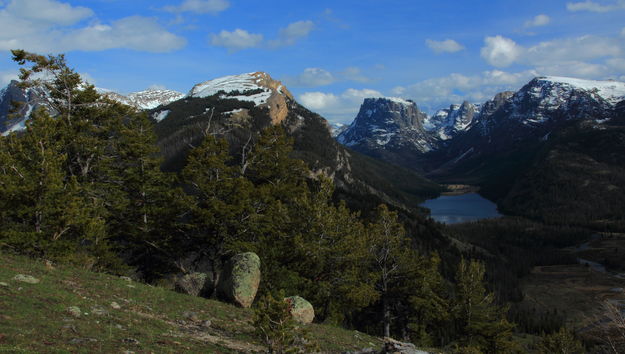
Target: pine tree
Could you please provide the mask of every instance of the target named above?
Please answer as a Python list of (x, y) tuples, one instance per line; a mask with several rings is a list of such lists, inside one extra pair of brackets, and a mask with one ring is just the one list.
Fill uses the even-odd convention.
[(0, 233), (3, 244), (20, 252), (54, 260), (74, 262), (89, 267), (119, 266), (109, 250), (104, 224), (102, 203), (98, 200), (88, 200), (82, 192), (82, 188), (75, 178), (67, 178), (63, 167), (67, 157), (62, 152), (63, 147), (58, 139), (58, 120), (54, 119), (43, 110), (36, 110), (27, 124), (26, 132), (21, 136), (14, 134), (1, 139), (0, 168), (0, 199), (2, 203), (2, 221), (4, 226)]
[(461, 342), (470, 347), (477, 347), (487, 353), (508, 353), (516, 350), (516, 345), (511, 339), (512, 330), (515, 326), (506, 320), (507, 307), (498, 306), (494, 301), (494, 295), (486, 290), (484, 278), (485, 272), (484, 264), (475, 260), (467, 261), (462, 259), (458, 267), (456, 278), (456, 298), (454, 306), (455, 321), (459, 331)]
[(187, 164), (182, 172), (183, 180), (189, 186), (194, 202), (191, 213), (191, 221), (193, 225), (191, 246), (211, 263), (215, 282), (224, 256), (236, 248), (234, 244), (246, 238), (253, 238), (252, 231), (252, 224), (258, 211), (255, 207), (252, 197), (253, 185), (246, 179), (239, 175), (238, 169), (233, 165), (226, 140), (207, 135), (200, 146), (191, 150), (187, 158)]

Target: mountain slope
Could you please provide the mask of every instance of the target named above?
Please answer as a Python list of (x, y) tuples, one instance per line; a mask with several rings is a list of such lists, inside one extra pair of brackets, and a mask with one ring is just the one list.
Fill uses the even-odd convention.
[(158, 120), (156, 129), (160, 145), (166, 160), (165, 167), (170, 170), (179, 170), (184, 164), (184, 158), (189, 148), (198, 144), (207, 131), (222, 134), (229, 140), (232, 154), (238, 157), (247, 142), (254, 139), (261, 129), (272, 124), (281, 124), (294, 139), (294, 156), (303, 159), (315, 173), (323, 172), (333, 178), (338, 188), (353, 196), (371, 194), (383, 201), (409, 208), (414, 207), (423, 200), (439, 193), (440, 187), (411, 171), (362, 157), (359, 153), (346, 149), (333, 139), (329, 125), (325, 119), (300, 105), (280, 82), (273, 80), (267, 73), (251, 73), (215, 79), (197, 85), (182, 99), (150, 111), (151, 116)]
[[(128, 281), (116, 276), (90, 272), (80, 267), (62, 266), (50, 267), (39, 261), (0, 253), (0, 310), (0, 351), (13, 352), (124, 352), (128, 351), (161, 353), (167, 352), (218, 353), (247, 352), (263, 352), (267, 349), (256, 339), (252, 325), (253, 311), (216, 301), (174, 292), (166, 288)], [(381, 347), (383, 342), (379, 339), (353, 330), (346, 330), (335, 326), (312, 324), (306, 326), (311, 338), (324, 352), (337, 353), (369, 347)], [(40, 281), (36, 285), (14, 280), (17, 274), (31, 275)], [(71, 315), (68, 308), (76, 306), (80, 312), (78, 316)]]

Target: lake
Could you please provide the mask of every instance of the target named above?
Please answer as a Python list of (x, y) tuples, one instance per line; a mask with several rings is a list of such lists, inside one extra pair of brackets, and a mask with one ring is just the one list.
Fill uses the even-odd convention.
[(420, 205), (431, 210), (431, 217), (436, 221), (448, 224), (458, 223), (502, 216), (497, 210), (496, 204), (484, 198), (476, 193), (469, 193), (458, 195), (442, 196), (427, 201)]

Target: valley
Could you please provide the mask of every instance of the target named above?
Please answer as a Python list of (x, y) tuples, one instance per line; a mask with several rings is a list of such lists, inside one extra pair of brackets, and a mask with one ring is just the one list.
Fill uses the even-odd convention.
[[(300, 104), (282, 82), (261, 71), (212, 79), (194, 85), (186, 95), (168, 90), (143, 91), (125, 96), (108, 91), (77, 87), (72, 94), (89, 101), (87, 109), (66, 107), (48, 91), (56, 87), (33, 80), (27, 88), (12, 82), (3, 92), (0, 108), (17, 98), (23, 102), (21, 116), (2, 115), (4, 152), (5, 222), (14, 229), (1, 236), (7, 250), (74, 262), (96, 259), (97, 268), (110, 272), (131, 272), (138, 281), (163, 285), (187, 276), (202, 274), (209, 289), (196, 292), (212, 299), (220, 297), (215, 290), (232, 256), (253, 251), (266, 263), (259, 290), (264, 299), (284, 293), (303, 295), (316, 307), (317, 321), (375, 335), (380, 333), (447, 350), (475, 335), (508, 348), (523, 344), (523, 350), (534, 351), (545, 336), (566, 327), (589, 347), (604, 345), (596, 337), (616, 329), (605, 317), (605, 303), (620, 309), (625, 281), (622, 277), (625, 222), (622, 205), (625, 200), (625, 132), (623, 126), (625, 83), (585, 81), (556, 77), (536, 77), (516, 92), (501, 92), (485, 103), (453, 105), (430, 116), (420, 110), (413, 100), (391, 97), (366, 97), (355, 120), (334, 136), (327, 119)], [(46, 189), (25, 190), (43, 195), (33, 202), (70, 199), (49, 212), (73, 217), (71, 226), (50, 235), (54, 240), (67, 231), (73, 235), (66, 248), (28, 242), (40, 233), (28, 231), (32, 206), (13, 197), (31, 186), (17, 183), (24, 175), (10, 167), (17, 165), (47, 184), (27, 152), (34, 137), (47, 141), (59, 154), (41, 157), (57, 162), (49, 166), (54, 199)], [(467, 325), (463, 313), (454, 309), (473, 296), (483, 301), (483, 325), (502, 334), (495, 340)], [(85, 256), (72, 252), (101, 241), (83, 241), (80, 229), (97, 239), (106, 234), (113, 248), (92, 248)], [(84, 120), (79, 128), (48, 115), (38, 107)], [(96, 173), (90, 162), (84, 165), (84, 147), (101, 157)], [(86, 194), (103, 200), (98, 209), (83, 199)], [(70, 209), (77, 206), (99, 216), (93, 219)], [(393, 254), (390, 264), (379, 254)], [(133, 209), (131, 205), (150, 205), (148, 209)], [(25, 211), (11, 210), (15, 202)], [(64, 156), (76, 156), (67, 165)]]

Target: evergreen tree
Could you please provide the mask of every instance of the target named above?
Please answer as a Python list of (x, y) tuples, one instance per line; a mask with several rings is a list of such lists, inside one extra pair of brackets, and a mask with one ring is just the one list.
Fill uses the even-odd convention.
[(104, 209), (101, 200), (91, 200), (86, 198), (80, 185), (74, 177), (67, 177), (63, 168), (67, 158), (58, 137), (58, 121), (41, 109), (34, 112), (27, 125), (26, 131), (21, 137), (14, 134), (0, 139), (0, 201), (2, 205), (2, 222), (4, 226), (0, 232), (2, 244), (20, 252), (59, 261), (69, 261), (89, 267), (106, 267), (116, 263), (109, 250), (103, 215)]
[(506, 320), (507, 307), (498, 306), (494, 301), (494, 295), (486, 290), (484, 278), (485, 272), (484, 264), (475, 260), (467, 261), (462, 259), (458, 267), (456, 278), (456, 297), (454, 307), (455, 322), (458, 328), (461, 342), (470, 347), (477, 347), (487, 353), (508, 353), (516, 350), (516, 345), (511, 339), (512, 330), (515, 326)]
[(570, 354), (580, 354), (585, 353), (584, 347), (580, 341), (576, 339), (574, 334), (562, 326), (558, 331), (548, 335), (543, 335), (543, 338), (538, 347), (540, 353), (549, 354), (553, 353)]
[(213, 280), (217, 281), (218, 272), (227, 254), (235, 248), (234, 244), (243, 239), (252, 238), (252, 226), (258, 210), (253, 203), (252, 194), (254, 187), (248, 180), (239, 175), (238, 169), (233, 166), (226, 139), (220, 139), (208, 134), (200, 146), (191, 150), (188, 156), (186, 166), (182, 172), (183, 179), (190, 189), (190, 193), (194, 199), (190, 221), (193, 226), (190, 245), (211, 263), (213, 271)]

